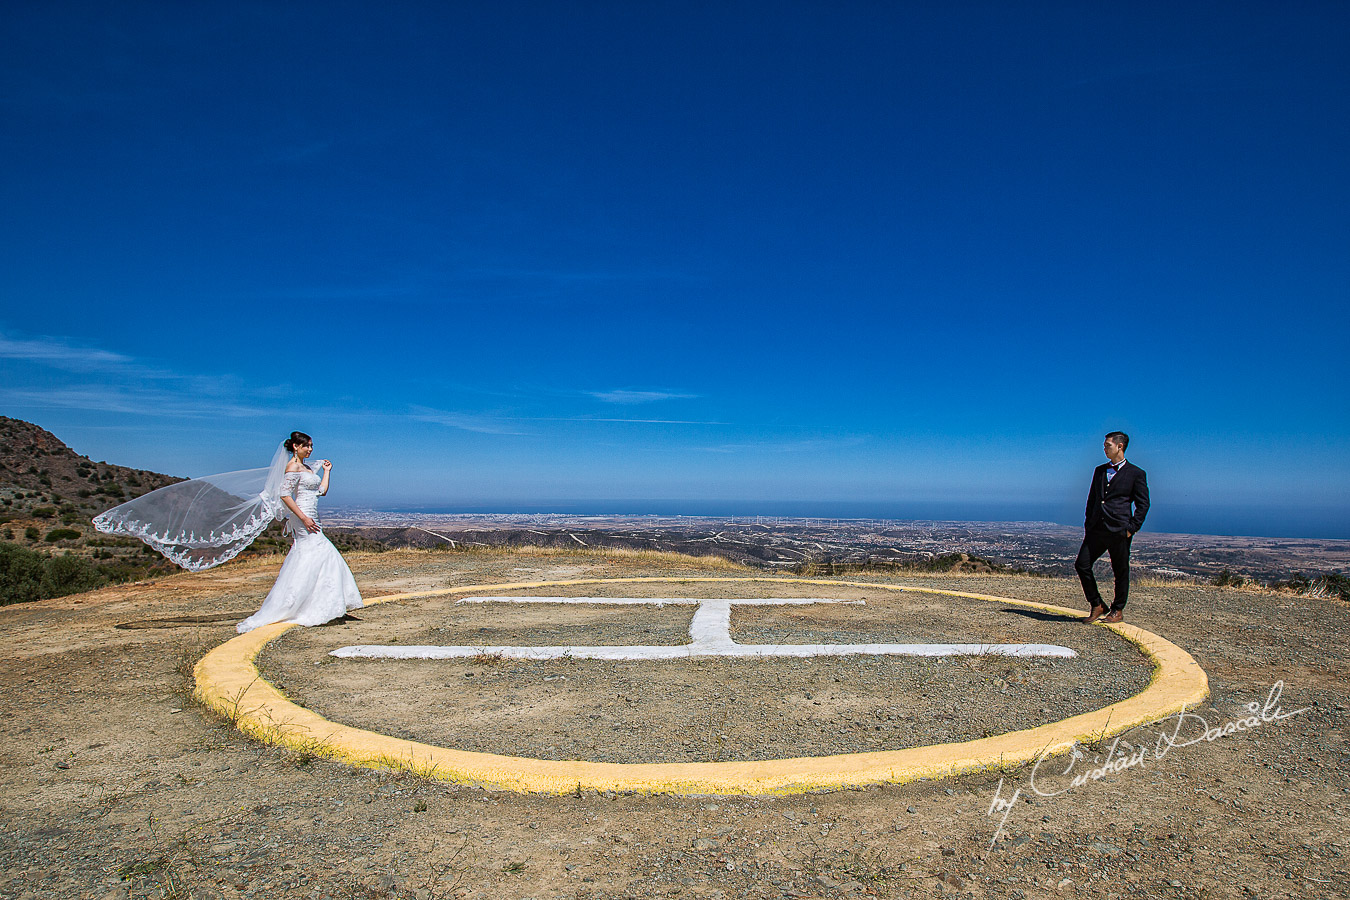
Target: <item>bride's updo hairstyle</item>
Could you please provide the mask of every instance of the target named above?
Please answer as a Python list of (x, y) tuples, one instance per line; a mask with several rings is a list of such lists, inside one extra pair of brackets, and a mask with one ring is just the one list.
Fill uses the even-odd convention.
[(288, 439), (284, 441), (284, 447), (289, 452), (294, 452), (297, 446), (308, 445), (312, 446), (313, 442), (311, 437), (307, 434), (297, 431), (293, 431)]

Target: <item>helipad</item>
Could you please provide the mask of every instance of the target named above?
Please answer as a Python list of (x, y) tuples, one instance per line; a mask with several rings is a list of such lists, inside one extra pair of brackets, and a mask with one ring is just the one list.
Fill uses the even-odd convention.
[[(1189, 655), (1161, 637), (1130, 625), (1107, 626), (1139, 647), (1155, 664), (1151, 683), (1138, 695), (1096, 710), (1029, 729), (957, 743), (839, 755), (728, 762), (631, 763), (537, 759), (459, 750), (390, 736), (336, 723), (294, 703), (263, 678), (253, 662), (261, 649), (293, 626), (278, 624), (243, 635), (210, 652), (196, 667), (197, 696), (254, 737), (363, 766), (407, 768), (437, 779), (492, 788), (545, 793), (604, 790), (706, 794), (776, 794), (931, 778), (1028, 762), (1042, 753), (1069, 750), (1075, 742), (1099, 739), (1196, 705), (1208, 694), (1206, 675)], [(851, 653), (998, 653), (1006, 655), (1072, 655), (1072, 651), (1050, 645), (833, 645), (736, 645), (725, 632), (725, 609), (732, 603), (840, 602), (827, 600), (688, 600), (675, 596), (659, 602), (699, 604), (690, 643), (657, 648), (417, 647), (336, 649), (335, 655), (428, 659), (463, 657), (485, 649), (525, 658), (547, 658), (546, 653), (567, 652), (577, 659), (589, 658), (577, 650), (597, 651), (591, 658), (653, 658), (677, 661), (703, 653), (756, 657), (791, 654), (797, 656)], [(481, 601), (654, 603), (654, 598), (493, 597), (491, 592), (660, 583), (816, 585), (941, 595), (1000, 603), (1067, 616), (1078, 616), (1074, 610), (1002, 597), (897, 585), (803, 579), (685, 578), (591, 579), (466, 586), (378, 598), (372, 604), (449, 595), (486, 595)], [(651, 651), (656, 655), (614, 656), (633, 649)]]

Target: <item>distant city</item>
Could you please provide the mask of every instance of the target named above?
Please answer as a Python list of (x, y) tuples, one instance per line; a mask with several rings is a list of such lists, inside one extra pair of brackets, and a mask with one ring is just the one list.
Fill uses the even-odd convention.
[[(902, 565), (962, 553), (1011, 569), (1068, 576), (1082, 536), (1082, 529), (1046, 522), (971, 522), (769, 516), (620, 515), (552, 513), (439, 513), (337, 508), (325, 515), (328, 526), (396, 546), (557, 546), (618, 547), (719, 555), (767, 568), (789, 570), (810, 563), (856, 566)], [(1265, 582), (1350, 569), (1350, 540), (1175, 534), (1144, 532), (1136, 537), (1131, 551), (1136, 572), (1142, 575), (1212, 580), (1224, 573)]]

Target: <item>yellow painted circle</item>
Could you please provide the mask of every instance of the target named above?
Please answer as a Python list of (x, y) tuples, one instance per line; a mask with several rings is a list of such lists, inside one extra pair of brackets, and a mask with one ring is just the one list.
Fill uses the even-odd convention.
[[(909, 781), (1019, 765), (1042, 755), (1068, 751), (1075, 743), (1096, 740), (1191, 709), (1208, 696), (1208, 679), (1198, 663), (1179, 647), (1151, 632), (1124, 623), (1107, 626), (1135, 644), (1155, 663), (1150, 685), (1137, 695), (1094, 711), (1028, 729), (969, 741), (895, 750), (757, 761), (635, 764), (545, 760), (454, 750), (336, 724), (292, 702), (261, 676), (253, 661), (264, 646), (295, 625), (277, 623), (240, 635), (208, 653), (194, 668), (197, 698), (256, 739), (364, 767), (406, 769), (431, 778), (501, 790), (553, 794), (587, 790), (685, 794), (784, 794)], [(451, 594), (597, 584), (672, 582), (758, 582), (856, 587), (897, 592), (927, 593), (1010, 604), (1076, 618), (1077, 610), (990, 595), (876, 583), (779, 578), (633, 577), (475, 585), (373, 598), (367, 605)]]

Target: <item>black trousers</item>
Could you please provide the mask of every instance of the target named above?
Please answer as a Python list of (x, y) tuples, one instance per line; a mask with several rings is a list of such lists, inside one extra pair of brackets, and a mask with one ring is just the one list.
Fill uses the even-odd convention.
[(1075, 563), (1075, 568), (1080, 579), (1086, 599), (1092, 606), (1105, 606), (1093, 573), (1093, 565), (1104, 553), (1109, 555), (1114, 578), (1114, 601), (1111, 605), (1111, 611), (1122, 611), (1127, 603), (1129, 586), (1129, 562), (1131, 539), (1124, 534), (1107, 531), (1103, 529), (1090, 529), (1086, 533)]

